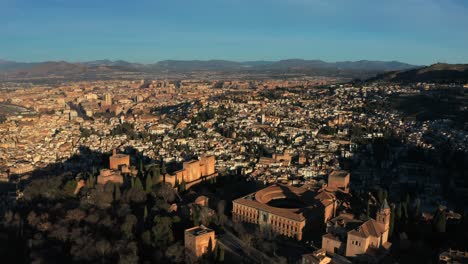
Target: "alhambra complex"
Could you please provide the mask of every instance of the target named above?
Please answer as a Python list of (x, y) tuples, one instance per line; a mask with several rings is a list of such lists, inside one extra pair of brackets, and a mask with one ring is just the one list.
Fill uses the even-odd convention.
[(114, 148), (113, 154), (109, 159), (109, 169), (101, 169), (100, 174), (97, 179), (98, 184), (105, 184), (110, 181), (111, 182), (121, 184), (123, 183), (123, 177), (122, 173), (130, 173), (130, 156), (125, 154), (118, 154)]
[[(303, 230), (308, 224), (317, 223), (315, 224), (325, 223), (335, 216), (338, 204), (335, 193), (327, 189), (326, 187), (315, 191), (304, 188), (289, 186), (280, 184), (276, 184), (253, 193), (233, 201), (233, 220), (238, 221), (252, 223), (264, 227), (269, 227), (276, 233), (301, 240), (303, 236)], [(345, 177), (349, 178), (349, 173)], [(335, 178), (331, 178), (332, 183)]]
[(199, 257), (209, 252), (214, 250), (216, 245), (215, 232), (212, 230), (202, 225), (198, 226), (191, 228), (185, 230), (184, 235), (185, 248), (196, 256)]
[(375, 260), (384, 255), (386, 251), (390, 248), (391, 244), (388, 240), (391, 210), (386, 200), (376, 214), (376, 218), (362, 222), (361, 220), (355, 219), (353, 215), (347, 214), (342, 214), (334, 219), (330, 220), (327, 224), (327, 233), (322, 238), (322, 248), (331, 253), (337, 253), (349, 257), (356, 257), (365, 258), (365, 260), (375, 262)]
[(200, 160), (193, 160), (183, 163), (183, 170), (176, 171), (172, 174), (166, 174), (165, 179), (166, 183), (170, 183), (172, 186), (176, 186), (176, 182), (181, 183), (183, 180), (186, 184), (187, 189), (205, 179), (209, 179), (217, 176), (218, 175), (215, 171), (215, 156), (211, 155), (209, 156), (201, 156)]

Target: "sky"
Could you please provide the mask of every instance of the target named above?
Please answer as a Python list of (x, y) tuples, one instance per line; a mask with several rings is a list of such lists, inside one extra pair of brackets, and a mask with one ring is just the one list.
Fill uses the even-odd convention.
[(169, 59), (182, 60), (193, 60), (222, 59), (240, 61), (289, 59), (287, 58), (320, 59), (325, 61), (372, 60), (399, 61), (421, 65), (426, 65), (438, 62), (457, 63), (468, 63), (468, 0), (125, 0), (0, 0), (0, 59), (29, 62), (36, 61), (64, 60), (74, 62), (106, 59), (148, 63)]

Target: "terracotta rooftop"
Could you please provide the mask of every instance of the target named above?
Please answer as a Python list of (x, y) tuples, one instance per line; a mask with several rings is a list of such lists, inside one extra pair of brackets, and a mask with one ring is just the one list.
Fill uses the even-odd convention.
[(365, 222), (364, 223), (356, 229), (349, 232), (349, 234), (350, 234), (366, 238), (370, 236), (377, 237), (381, 236), (385, 231), (384, 226), (373, 219), (372, 219)]

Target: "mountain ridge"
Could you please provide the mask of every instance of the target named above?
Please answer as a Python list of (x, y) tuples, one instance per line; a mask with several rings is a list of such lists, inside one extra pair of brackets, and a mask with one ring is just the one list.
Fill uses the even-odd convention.
[(92, 74), (95, 76), (110, 73), (129, 72), (146, 74), (161, 73), (186, 73), (207, 72), (230, 73), (256, 73), (289, 74), (294, 73), (301, 74), (327, 76), (338, 76), (351, 78), (360, 77), (370, 77), (383, 72), (418, 68), (419, 66), (409, 64), (395, 61), (372, 61), (368, 60), (333, 62), (328, 62), (321, 60), (308, 60), (295, 58), (275, 61), (248, 61), (242, 62), (216, 59), (210, 60), (165, 60), (146, 64), (129, 62), (122, 60), (107, 60), (109, 59), (80, 62), (55, 61), (37, 62), (19, 62), (0, 60), (0, 71), (5, 79), (13, 78), (20, 78), (47, 77), (47, 75), (54, 75), (61, 76), (65, 78), (70, 76), (78, 77), (82, 74)]

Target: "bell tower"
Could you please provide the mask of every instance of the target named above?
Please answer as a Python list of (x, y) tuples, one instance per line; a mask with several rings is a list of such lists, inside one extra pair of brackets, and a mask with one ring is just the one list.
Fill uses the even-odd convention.
[(391, 211), (386, 199), (384, 199), (384, 200), (378, 212), (377, 211), (376, 219), (377, 221), (385, 226), (385, 230), (388, 230), (390, 225), (390, 217)]

